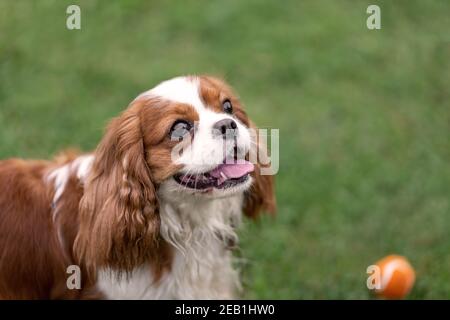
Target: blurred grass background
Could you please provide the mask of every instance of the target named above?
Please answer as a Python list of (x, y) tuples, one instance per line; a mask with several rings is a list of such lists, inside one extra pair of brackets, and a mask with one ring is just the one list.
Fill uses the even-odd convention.
[[(207, 73), (223, 76), (238, 90), (251, 116), (261, 128), (280, 128), (280, 171), (277, 177), (278, 215), (275, 219), (267, 217), (256, 224), (247, 223), (242, 232), (242, 254), (248, 262), (243, 266), (245, 298), (321, 298), (365, 299), (372, 297), (366, 288), (366, 267), (391, 252), (407, 256), (416, 268), (418, 279), (410, 298), (450, 298), (450, 64), (450, 1), (333, 1), (329, 0), (285, 1), (137, 1), (16, 1), (0, 0), (0, 158), (17, 157), (46, 158), (71, 145), (88, 151), (95, 147), (109, 118), (119, 113), (136, 95), (163, 80), (180, 74)], [(66, 9), (69, 4), (79, 4), (82, 12), (81, 31), (66, 30)], [(366, 8), (370, 3), (381, 6), (382, 30), (366, 29)]]

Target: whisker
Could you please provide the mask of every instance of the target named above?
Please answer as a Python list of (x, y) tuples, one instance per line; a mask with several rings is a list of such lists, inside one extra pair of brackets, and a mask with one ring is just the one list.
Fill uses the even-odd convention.
[(182, 191), (187, 189), (187, 187), (188, 181), (184, 182), (183, 183), (183, 179), (187, 177), (189, 174), (191, 170), (190, 168), (180, 179), (181, 181), (179, 182), (182, 182), (178, 184), (177, 191)]

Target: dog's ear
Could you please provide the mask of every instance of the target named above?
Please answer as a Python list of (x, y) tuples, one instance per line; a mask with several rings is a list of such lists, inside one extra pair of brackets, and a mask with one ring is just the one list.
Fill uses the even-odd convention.
[(145, 260), (156, 245), (160, 226), (159, 207), (155, 189), (146, 159), (146, 150), (141, 128), (140, 111), (140, 105), (133, 105), (120, 116), (111, 122), (104, 137), (95, 152), (95, 158), (90, 175), (86, 183), (83, 197), (80, 203), (80, 227), (75, 244), (75, 250), (76, 256), (92, 268), (107, 266), (123, 271), (128, 272)]
[(267, 212), (272, 214), (276, 214), (276, 200), (274, 190), (274, 175), (263, 175), (260, 169), (270, 167), (270, 164), (266, 165), (262, 164), (259, 160), (262, 158), (267, 158), (267, 149), (265, 144), (258, 139), (258, 130), (254, 124), (250, 121), (250, 129), (253, 133), (253, 141), (252, 145), (257, 147), (252, 152), (256, 153), (253, 158), (258, 160), (255, 166), (255, 170), (251, 175), (253, 179), (253, 183), (249, 190), (245, 193), (244, 202), (244, 212), (248, 217), (255, 218), (259, 216), (263, 212)]

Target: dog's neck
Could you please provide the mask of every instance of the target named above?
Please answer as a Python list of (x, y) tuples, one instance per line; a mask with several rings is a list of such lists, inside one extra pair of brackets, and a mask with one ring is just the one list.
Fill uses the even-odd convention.
[(174, 253), (171, 268), (156, 282), (152, 278), (147, 266), (136, 268), (128, 279), (119, 281), (109, 272), (99, 273), (99, 286), (102, 291), (107, 293), (108, 298), (132, 299), (203, 299), (207, 298), (228, 299), (235, 297), (240, 287), (238, 274), (232, 267), (232, 255), (230, 251), (230, 243), (237, 242), (235, 227), (240, 223), (242, 195), (228, 198), (215, 199), (208, 201), (166, 202), (163, 197), (160, 201), (161, 235), (173, 248)]
[(182, 251), (193, 249), (198, 245), (208, 245), (204, 241), (218, 240), (222, 242), (225, 248), (229, 247), (231, 243), (236, 244), (237, 240), (236, 229), (240, 224), (242, 207), (243, 195), (236, 195), (228, 198), (210, 199), (191, 199), (187, 201), (172, 201), (162, 200), (160, 211), (161, 217), (161, 234), (164, 239), (175, 247)]

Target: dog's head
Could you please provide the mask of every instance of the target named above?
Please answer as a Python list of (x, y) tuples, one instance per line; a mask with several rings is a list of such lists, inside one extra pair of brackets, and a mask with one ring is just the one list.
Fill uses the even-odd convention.
[[(86, 183), (84, 196), (81, 203), (81, 226), (77, 241), (77, 248), (80, 254), (89, 259), (97, 259), (127, 270), (147, 256), (159, 235), (159, 197), (200, 201), (233, 196), (244, 194), (243, 211), (253, 218), (262, 210), (275, 211), (275, 203), (271, 176), (261, 176), (259, 164), (248, 161), (251, 150), (257, 148), (254, 132), (256, 128), (249, 119), (240, 101), (227, 84), (216, 78), (204, 76), (190, 76), (171, 79), (140, 95), (134, 100), (123, 114), (111, 122), (103, 139), (97, 149), (91, 175)], [(129, 259), (118, 259), (125, 254)], [(100, 258), (99, 251), (105, 256)]]

